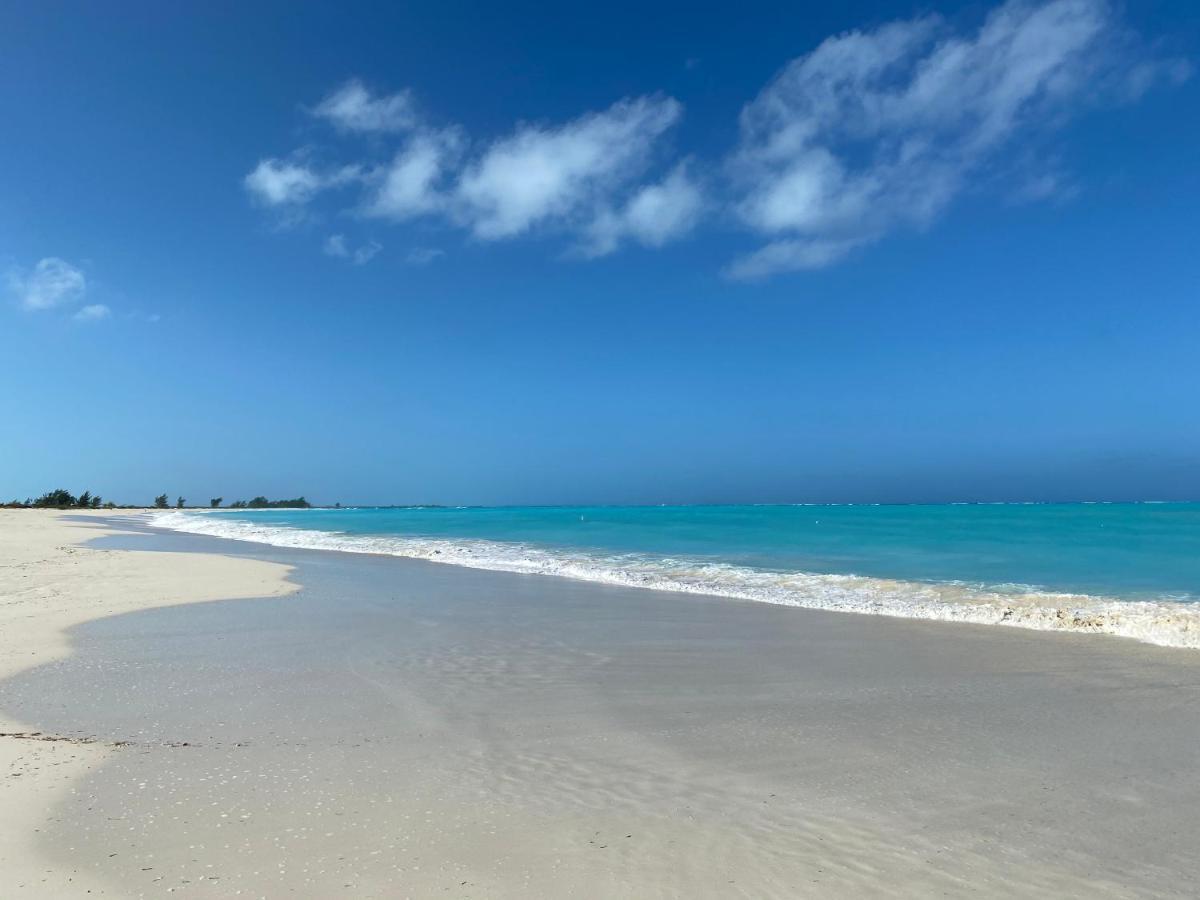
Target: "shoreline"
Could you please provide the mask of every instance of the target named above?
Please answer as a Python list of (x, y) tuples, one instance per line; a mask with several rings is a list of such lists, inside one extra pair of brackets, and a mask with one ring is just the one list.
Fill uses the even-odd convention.
[[(47, 824), (50, 809), (72, 791), (78, 782), (111, 759), (118, 746), (88, 733), (44, 734), (34, 725), (11, 716), (3, 703), (5, 683), (20, 674), (66, 660), (73, 654), (73, 628), (98, 619), (167, 606), (292, 593), (300, 586), (288, 581), (289, 570), (276, 564), (201, 554), (133, 554), (81, 546), (96, 537), (124, 533), (119, 518), (129, 510), (0, 510), (0, 715), (0, 773), (4, 774), (0, 796), (4, 814), (0, 827), (0, 867), (6, 880), (20, 890), (85, 891), (86, 875), (64, 872), (44, 858), (34, 838)], [(95, 520), (92, 526), (63, 520), (73, 515)]]
[(365, 533), (349, 534), (217, 516), (213, 521), (207, 513), (226, 510), (151, 511), (146, 521), (154, 527), (268, 546), (388, 556), (497, 572), (563, 577), (598, 584), (746, 600), (794, 608), (957, 624), (994, 625), (1016, 629), (1125, 638), (1151, 645), (1190, 650), (1200, 649), (1200, 603), (1165, 600), (1135, 600), (1014, 585), (1011, 592), (957, 582), (919, 581), (857, 575), (759, 570), (707, 562), (639, 559), (630, 554), (607, 558), (597, 551), (555, 549), (480, 539), (437, 538)]
[[(654, 884), (657, 896), (828, 896), (983, 892), (994, 896), (1185, 896), (1200, 876), (1188, 839), (1200, 821), (1200, 776), (1191, 760), (1200, 737), (1200, 665), (1187, 654), (1130, 642), (960, 625), (949, 642), (943, 623), (836, 614), (368, 556), (270, 548), (131, 526), (67, 557), (99, 555), (125, 574), (158, 559), (173, 591), (190, 571), (193, 591), (213, 592), (212, 561), (304, 585), (288, 597), (151, 607), (144, 591), (135, 610), (73, 626), (68, 658), (0, 681), (3, 713), (19, 708), (48, 733), (132, 742), (119, 750), (98, 744), (42, 743), (37, 800), (55, 802), (22, 849), (43, 890), (147, 896), (213, 879), (222, 894), (508, 897), (631, 896)], [(62, 523), (60, 534), (84, 539), (97, 533)]]

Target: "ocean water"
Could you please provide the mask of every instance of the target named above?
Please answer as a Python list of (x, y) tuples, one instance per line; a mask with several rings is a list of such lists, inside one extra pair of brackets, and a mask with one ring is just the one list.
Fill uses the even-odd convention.
[(810, 608), (1123, 636), (1168, 646), (1200, 648), (1200, 503), (1096, 504), (691, 506), (619, 507), (369, 508), (329, 510), (176, 511), (154, 514), (154, 524), (178, 530), (283, 546), (394, 555), (487, 569), (723, 596)]

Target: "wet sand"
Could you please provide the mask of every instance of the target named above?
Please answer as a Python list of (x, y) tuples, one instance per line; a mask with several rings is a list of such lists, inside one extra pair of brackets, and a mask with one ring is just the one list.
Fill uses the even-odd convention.
[[(149, 531), (96, 540), (123, 567), (182, 556), (291, 567), (297, 594), (148, 609), (78, 623), (69, 632), (72, 652), (0, 681), (0, 714), (47, 734), (93, 739), (105, 747), (103, 759), (43, 790), (52, 803), (32, 843), (53, 874), (112, 896), (206, 895), (404, 897), (1195, 896), (1200, 870), (1194, 847), (1200, 807), (1200, 654), (1120, 640), (858, 616), (459, 568), (398, 559), (283, 549)], [(26, 884), (28, 896), (57, 895)]]
[[(73, 815), (63, 804), (82, 779), (105, 764), (120, 747), (94, 730), (86, 717), (50, 732), (21, 717), (7, 680), (24, 671), (51, 672), (72, 653), (70, 628), (90, 620), (136, 610), (224, 598), (248, 598), (289, 593), (298, 587), (286, 581), (286, 566), (209, 554), (131, 554), (78, 546), (96, 534), (112, 534), (125, 516), (110, 511), (81, 511), (64, 514), (56, 511), (0, 509), (0, 898), (19, 891), (30, 896), (54, 897), (103, 892), (105, 883), (94, 872), (49, 856), (52, 849), (42, 838), (48, 826), (64, 811)], [(52, 709), (66, 702), (48, 681), (49, 692), (30, 714), (39, 719), (42, 703)]]

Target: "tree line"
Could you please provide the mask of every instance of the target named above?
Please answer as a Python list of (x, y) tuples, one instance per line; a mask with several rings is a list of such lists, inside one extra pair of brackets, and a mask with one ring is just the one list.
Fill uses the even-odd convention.
[[(105, 502), (100, 495), (86, 490), (77, 497), (65, 489), (60, 488), (48, 492), (37, 498), (15, 499), (2, 505), (9, 508), (106, 509), (120, 508), (127, 509), (141, 508), (135, 505)], [(250, 500), (239, 500), (229, 504), (229, 509), (299, 508), (310, 508), (311, 504), (302, 496), (294, 499), (272, 500), (260, 495)], [(154, 507), (160, 509), (172, 508), (166, 493), (154, 498)], [(223, 497), (210, 499), (210, 508), (220, 508), (223, 502)], [(182, 509), (186, 507), (186, 498), (179, 496), (174, 504), (175, 508)]]
[(69, 508), (92, 509), (105, 508), (109, 509), (116, 508), (117, 504), (111, 501), (105, 502), (99, 494), (94, 495), (88, 490), (83, 491), (78, 497), (68, 491), (60, 488), (46, 493), (36, 499), (28, 498), (23, 501), (15, 499), (4, 505), (13, 508), (52, 508), (65, 509)]
[[(292, 508), (310, 508), (311, 504), (302, 496), (294, 499), (272, 500), (260, 495), (250, 500), (238, 500), (231, 503), (228, 508), (233, 509)], [(166, 493), (155, 498), (155, 508), (169, 508)], [(210, 498), (210, 508), (221, 508), (224, 497)], [(185, 508), (186, 500), (181, 496), (176, 501), (175, 508)]]
[[(239, 509), (248, 508), (252, 509), (273, 508), (310, 508), (311, 504), (302, 496), (294, 499), (270, 500), (263, 496), (258, 496), (249, 501), (241, 500), (235, 501), (228, 506), (232, 509)], [(219, 507), (222, 498), (214, 498), (211, 504), (213, 508)]]

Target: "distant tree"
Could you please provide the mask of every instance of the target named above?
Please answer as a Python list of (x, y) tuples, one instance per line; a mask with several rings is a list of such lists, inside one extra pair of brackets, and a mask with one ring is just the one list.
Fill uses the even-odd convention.
[[(310, 508), (311, 504), (302, 496), (294, 499), (276, 500), (272, 501), (265, 497), (260, 495), (247, 502), (242, 502), (243, 506), (255, 509), (280, 508)], [(230, 506), (236, 507), (237, 503)]]
[(89, 508), (91, 504), (91, 495), (89, 491), (85, 490), (78, 498), (75, 505), (81, 508)]
[(223, 501), (223, 497), (217, 497), (210, 500), (210, 504), (211, 508), (216, 508), (220, 507)]
[(184, 497), (181, 496), (177, 498), (176, 508), (180, 509), (184, 508), (186, 501)]
[(116, 504), (112, 501), (109, 501), (104, 504), (104, 509), (111, 509), (115, 508)]
[(96, 495), (91, 498), (90, 507), (93, 509), (98, 509), (102, 503), (102, 499), (100, 495)]
[(33, 506), (44, 508), (47, 507), (54, 507), (63, 508), (73, 506), (77, 503), (76, 498), (64, 489), (57, 489), (43, 495), (32, 503)]
[(237, 509), (243, 509), (247, 507), (247, 501), (243, 500), (237, 500), (230, 504), (230, 508)]
[(164, 509), (168, 508), (168, 501), (166, 493), (159, 495), (155, 498), (154, 502), (155, 508)]

